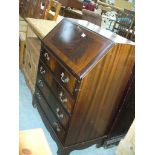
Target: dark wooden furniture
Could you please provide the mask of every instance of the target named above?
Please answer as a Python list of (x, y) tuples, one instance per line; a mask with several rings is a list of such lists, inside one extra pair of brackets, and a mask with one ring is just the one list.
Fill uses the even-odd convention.
[(92, 11), (86, 10), (87, 9), (82, 9), (82, 15), (83, 13), (82, 18), (84, 20), (86, 20), (90, 22), (95, 24), (96, 25), (101, 26), (102, 20), (102, 16), (99, 14)]
[(121, 99), (119, 108), (118, 109), (118, 113), (117, 111), (115, 118), (114, 116), (113, 124), (109, 129), (109, 133), (106, 139), (104, 139), (103, 144), (104, 147), (110, 147), (119, 143), (120, 140), (127, 134), (128, 130), (129, 129), (131, 125), (134, 120), (135, 116), (135, 71), (134, 67), (133, 70), (129, 80), (125, 89), (123, 95)]
[[(20, 0), (19, 3), (19, 13), (21, 17), (26, 18), (26, 17), (33, 18), (44, 18), (45, 12), (47, 8), (49, 1), (50, 0)], [(42, 10), (41, 5), (43, 5), (43, 9)]]
[(29, 16), (30, 14), (29, 10), (31, 2), (33, 1), (31, 0), (20, 0), (19, 3), (19, 12), (20, 16), (24, 18)]
[(120, 11), (117, 15), (116, 20), (114, 23), (114, 25), (112, 31), (120, 35), (121, 36), (122, 36), (133, 41), (135, 41), (135, 27), (134, 29), (135, 25), (135, 17), (133, 13), (131, 13), (133, 14), (129, 13), (129, 11), (125, 10), (127, 11), (121, 12)]
[(82, 10), (83, 6), (83, 3), (77, 0), (57, 0), (62, 4), (62, 6), (67, 7), (76, 8), (74, 9)]
[(45, 124), (51, 135), (56, 141), (58, 145), (58, 155), (68, 155), (72, 150), (85, 148), (93, 144), (102, 144), (103, 140), (107, 137), (110, 131), (108, 127), (112, 127), (114, 118), (120, 105), (121, 98), (131, 74), (134, 63), (134, 45), (123, 37), (122, 42), (117, 42), (119, 37), (111, 32), (111, 36), (104, 36), (94, 32), (80, 25), (73, 21), (67, 19), (63, 19), (42, 41), (35, 92), (33, 98), (33, 104), (38, 110)]

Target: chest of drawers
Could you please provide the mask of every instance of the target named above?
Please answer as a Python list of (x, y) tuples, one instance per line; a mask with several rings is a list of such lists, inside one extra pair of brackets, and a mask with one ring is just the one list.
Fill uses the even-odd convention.
[(121, 43), (116, 42), (116, 36), (112, 34), (108, 37), (92, 31), (68, 19), (63, 19), (48, 35), (44, 37), (42, 41), (38, 69), (35, 91), (33, 98), (33, 105), (37, 107), (40, 114), (45, 124), (51, 135), (56, 141), (59, 147), (58, 151), (58, 155), (68, 155), (72, 150), (84, 148), (94, 144), (100, 144), (107, 136), (113, 123), (112, 121), (114, 118), (118, 109), (121, 98), (133, 68), (134, 64), (134, 46), (127, 40)]

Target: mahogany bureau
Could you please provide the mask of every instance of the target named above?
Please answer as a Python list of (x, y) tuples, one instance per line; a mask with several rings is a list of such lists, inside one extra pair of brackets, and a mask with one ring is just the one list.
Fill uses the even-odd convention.
[(110, 31), (110, 35), (105, 36), (90, 30), (80, 25), (73, 21), (64, 18), (53, 30), (44, 37), (41, 43), (41, 47), (35, 91), (33, 98), (33, 106), (37, 108), (48, 130), (57, 143), (58, 145), (58, 155), (68, 155), (72, 150), (85, 148), (93, 144), (102, 144), (102, 141), (107, 137), (109, 130), (113, 123), (112, 120), (113, 120), (118, 109), (121, 98), (128, 81), (134, 65), (134, 45), (130, 41), (121, 38), (122, 42), (117, 42), (119, 36), (115, 35)]

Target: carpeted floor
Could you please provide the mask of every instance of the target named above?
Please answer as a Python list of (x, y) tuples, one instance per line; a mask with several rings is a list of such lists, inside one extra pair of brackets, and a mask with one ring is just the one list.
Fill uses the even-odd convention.
[[(57, 146), (55, 142), (51, 137), (49, 133), (44, 125), (38, 112), (36, 108), (33, 108), (32, 103), (32, 95), (29, 89), (26, 84), (24, 77), (24, 76), (21, 71), (19, 75), (19, 85), (20, 89), (19, 94), (19, 130), (24, 130), (28, 129), (41, 128), (43, 129), (44, 133), (52, 151), (53, 155), (57, 155)], [(96, 148), (95, 145), (94, 145), (90, 147), (82, 150), (76, 150), (71, 152), (70, 155), (115, 155), (115, 153), (116, 147), (115, 147), (108, 149), (104, 149), (103, 147), (99, 148)]]

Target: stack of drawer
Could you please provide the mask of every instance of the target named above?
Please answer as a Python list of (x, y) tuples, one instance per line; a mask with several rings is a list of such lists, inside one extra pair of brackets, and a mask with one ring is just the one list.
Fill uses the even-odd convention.
[(32, 92), (33, 95), (35, 89), (35, 85), (37, 73), (39, 59), (40, 53), (40, 46), (41, 48), (40, 40), (37, 38), (29, 37), (31, 38), (27, 38), (26, 45), (26, 49), (24, 57), (24, 65), (23, 70), (25, 77), (27, 83), (29, 87)]
[[(75, 100), (74, 95), (74, 87), (75, 89), (76, 78), (71, 74), (64, 69), (56, 60), (46, 48), (43, 45), (40, 54), (40, 59), (38, 69), (38, 73), (36, 83), (35, 98), (40, 104), (40, 108), (44, 111), (46, 111), (46, 116), (55, 131), (58, 135), (62, 142), (64, 142), (65, 136), (65, 134), (68, 128), (68, 124), (71, 116)], [(34, 105), (37, 102), (35, 101)]]

